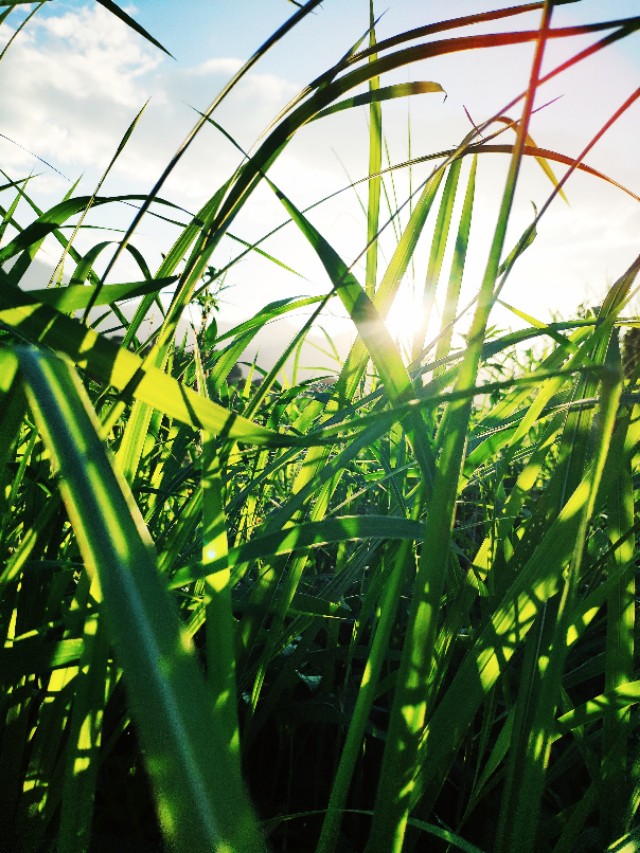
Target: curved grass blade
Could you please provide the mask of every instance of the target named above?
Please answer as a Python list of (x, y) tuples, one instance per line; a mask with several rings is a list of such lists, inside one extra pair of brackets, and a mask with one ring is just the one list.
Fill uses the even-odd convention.
[(322, 546), (334, 543), (366, 539), (376, 539), (393, 540), (398, 539), (419, 540), (423, 532), (422, 526), (416, 521), (399, 517), (373, 515), (327, 517), (319, 521), (301, 523), (276, 533), (269, 533), (256, 536), (244, 544), (230, 548), (226, 556), (210, 561), (206, 567), (186, 567), (178, 571), (170, 581), (170, 588), (183, 586), (205, 576), (263, 558), (291, 553), (299, 549)]
[[(155, 367), (143, 368), (143, 362), (137, 355), (121, 348), (71, 319), (34, 300), (25, 305), (25, 296), (14, 288), (3, 286), (0, 290), (0, 321), (31, 340), (42, 343), (70, 357), (78, 366), (137, 400), (142, 401), (168, 416), (195, 427), (205, 429), (211, 433), (252, 443), (282, 446), (293, 444), (304, 446), (309, 443), (306, 439), (277, 433), (255, 424), (211, 401), (204, 398)], [(12, 298), (17, 293), (18, 299)]]
[[(361, 106), (378, 104), (388, 100), (426, 93), (446, 93), (440, 84), (432, 81), (413, 81), (408, 83), (396, 84), (375, 89), (369, 92), (340, 101), (335, 104), (320, 111), (314, 115), (311, 122), (344, 110)], [(380, 171), (378, 169), (369, 174), (375, 174)]]
[(175, 283), (176, 277), (172, 276), (161, 279), (151, 279), (143, 281), (104, 285), (69, 285), (62, 288), (46, 288), (29, 290), (27, 298), (46, 304), (60, 312), (71, 313), (77, 310), (87, 308), (91, 303), (95, 306), (112, 305), (116, 302), (158, 292), (163, 288)]
[(30, 404), (41, 432), (61, 474), (60, 488), (89, 573), (98, 580), (110, 634), (123, 670), (133, 713), (145, 751), (146, 764), (154, 785), (158, 812), (166, 837), (177, 851), (222, 849), (255, 851), (265, 849), (241, 780), (238, 754), (228, 742), (211, 712), (210, 699), (191, 644), (185, 639), (174, 607), (157, 573), (153, 547), (127, 485), (114, 469), (99, 438), (100, 427), (83, 388), (62, 360), (27, 348), (18, 354)]

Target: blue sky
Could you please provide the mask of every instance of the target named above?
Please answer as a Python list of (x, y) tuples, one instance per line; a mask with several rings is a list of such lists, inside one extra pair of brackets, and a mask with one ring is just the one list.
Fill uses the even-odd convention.
[[(131, 13), (175, 55), (175, 61), (164, 56), (91, 2), (56, 0), (45, 7), (15, 41), (0, 66), (0, 132), (18, 144), (0, 140), (2, 163), (16, 176), (42, 172), (32, 186), (43, 206), (56, 203), (70, 183), (32, 157), (38, 155), (90, 193), (132, 118), (149, 97), (149, 106), (105, 187), (109, 192), (146, 192), (196, 119), (192, 107), (205, 108), (232, 73), (296, 8), (285, 0), (189, 0), (137, 0)], [(596, 302), (637, 253), (640, 218), (637, 202), (592, 179), (579, 176), (568, 185), (570, 208), (558, 203), (541, 226), (539, 237), (509, 284), (507, 300), (547, 320), (553, 311), (570, 312), (579, 302)], [(339, 57), (362, 35), (368, 24), (368, 0), (327, 0), (262, 61), (219, 113), (219, 120), (248, 148), (279, 108), (300, 88)], [(439, 81), (449, 96), (423, 95), (412, 100), (410, 108), (413, 153), (423, 154), (456, 144), (469, 128), (465, 106), (477, 123), (499, 108), (526, 85), (531, 50), (510, 48), (492, 56), (473, 54), (435, 60), (410, 71), (412, 78)], [(637, 35), (595, 58), (580, 71), (551, 82), (543, 97), (561, 99), (535, 117), (531, 132), (538, 143), (575, 156), (613, 109), (639, 85), (640, 53)], [(359, 110), (306, 128), (274, 168), (274, 176), (298, 205), (306, 205), (366, 172), (367, 111)], [(303, 241), (288, 233), (268, 247), (305, 275), (304, 282), (257, 259), (239, 266), (228, 310), (235, 317), (276, 297), (326, 290), (327, 282)], [(237, 154), (228, 143), (207, 130), (166, 187), (167, 197), (195, 211), (237, 164)], [(630, 150), (640, 131), (640, 101), (588, 158), (590, 163), (640, 193), (640, 166)], [(376, 2), (379, 39), (448, 14), (455, 17), (494, 5), (463, 0), (445, 5), (407, 0)], [(349, 263), (364, 246), (363, 217), (353, 191), (317, 213), (315, 221)], [(483, 261), (483, 236), (490, 231), (495, 201), (504, 174), (503, 163), (483, 158), (481, 188), (484, 195), (474, 227), (479, 241), (469, 260), (468, 287), (473, 288)], [(554, 26), (637, 14), (637, 0), (585, 0), (556, 8)], [(531, 203), (542, 204), (549, 188), (535, 164), (529, 164), (523, 174), (511, 241), (531, 217)], [(237, 226), (242, 237), (255, 238), (282, 215), (276, 201), (262, 193)], [(385, 107), (384, 118), (393, 163), (406, 159), (408, 106), (400, 104)], [(173, 235), (147, 219), (136, 238), (153, 266)], [(551, 46), (548, 56), (550, 64), (569, 54), (569, 47)], [(533, 13), (518, 19), (520, 28), (535, 27), (539, 15)], [(5, 23), (1, 35), (5, 40), (19, 19), (19, 12)], [(406, 191), (406, 175), (396, 176), (399, 195)], [(584, 43), (573, 39), (570, 52)]]

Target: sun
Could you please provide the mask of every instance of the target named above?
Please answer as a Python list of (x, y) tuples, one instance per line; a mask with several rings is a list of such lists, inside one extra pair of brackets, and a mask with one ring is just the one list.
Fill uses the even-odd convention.
[(423, 306), (411, 288), (401, 288), (396, 295), (392, 306), (384, 322), (392, 338), (403, 354), (410, 354), (415, 336), (419, 330), (423, 317)]

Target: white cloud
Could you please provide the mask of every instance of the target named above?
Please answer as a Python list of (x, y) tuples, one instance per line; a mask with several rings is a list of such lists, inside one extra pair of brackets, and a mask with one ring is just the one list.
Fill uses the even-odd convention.
[[(129, 191), (146, 191), (198, 118), (190, 106), (205, 110), (227, 79), (241, 67), (241, 59), (230, 57), (211, 59), (192, 67), (182, 67), (168, 59), (98, 4), (34, 19), (17, 38), (0, 65), (0, 88), (2, 92), (2, 116), (0, 132), (18, 145), (0, 139), (2, 165), (22, 170), (38, 166), (29, 151), (76, 179), (81, 172), (87, 172), (87, 183), (98, 176), (112, 157), (128, 125), (149, 97), (151, 101), (113, 173), (123, 181), (135, 180)], [(277, 109), (293, 95), (296, 87), (275, 75), (252, 73), (242, 82), (234, 96), (241, 109), (221, 108), (218, 118), (243, 145), (248, 147)], [(220, 180), (227, 176), (223, 169), (235, 166), (237, 155), (225, 140), (221, 154), (211, 155), (212, 130), (203, 133), (203, 144), (194, 146), (195, 157), (189, 157), (192, 167), (183, 174), (184, 187), (193, 200), (203, 175), (209, 175), (215, 159)]]
[(211, 58), (191, 68), (187, 69), (186, 74), (193, 76), (200, 76), (224, 74), (230, 76), (236, 73), (242, 66), (242, 60), (231, 57), (221, 57), (219, 58)]
[[(2, 92), (2, 132), (64, 171), (78, 171), (104, 165), (130, 120), (143, 103), (141, 80), (157, 69), (161, 59), (142, 40), (97, 4), (91, 8), (48, 17), (34, 18), (12, 45), (0, 66), (0, 88)], [(24, 150), (4, 147), (3, 160), (24, 168), (30, 159)]]

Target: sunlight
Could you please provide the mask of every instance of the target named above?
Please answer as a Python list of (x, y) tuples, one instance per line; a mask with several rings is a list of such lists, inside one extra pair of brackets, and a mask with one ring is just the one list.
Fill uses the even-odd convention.
[(410, 353), (414, 336), (418, 329), (422, 315), (422, 308), (419, 303), (413, 288), (405, 287), (400, 289), (397, 295), (385, 321), (386, 326), (391, 336), (403, 354)]

